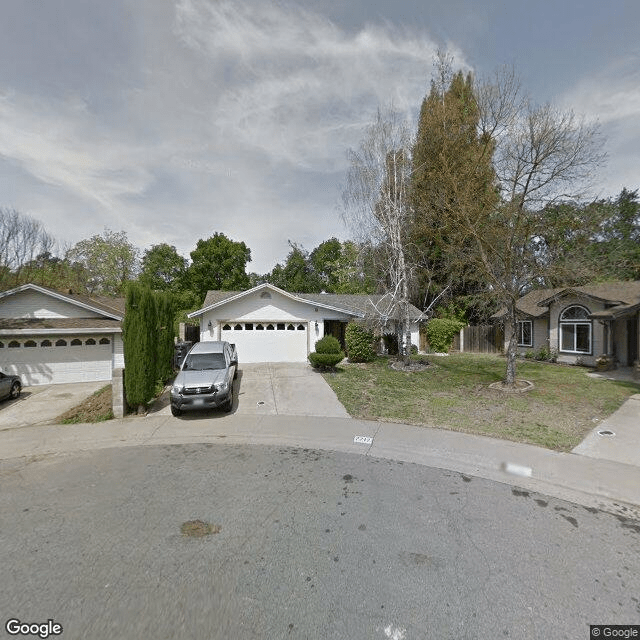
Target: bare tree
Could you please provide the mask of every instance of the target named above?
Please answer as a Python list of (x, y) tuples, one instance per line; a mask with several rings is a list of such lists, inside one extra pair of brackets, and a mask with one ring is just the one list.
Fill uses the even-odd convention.
[(384, 114), (378, 110), (375, 122), (369, 126), (359, 148), (348, 152), (350, 164), (343, 196), (343, 219), (354, 234), (365, 246), (373, 246), (384, 263), (383, 270), (386, 280), (384, 310), (380, 311), (382, 317), (398, 317), (404, 340), (399, 342), (399, 348), (404, 341), (404, 355), (408, 358), (411, 345), (410, 320), (410, 290), (411, 268), (409, 263), (408, 238), (412, 216), (412, 209), (409, 195), (411, 168), (411, 154), (412, 142), (408, 124), (398, 113), (390, 109)]
[(55, 244), (53, 237), (47, 233), (40, 222), (14, 209), (0, 208), (0, 288), (5, 289), (20, 284), (28, 275), (28, 266), (32, 264), (37, 256), (51, 252)]
[(558, 111), (549, 105), (537, 106), (521, 95), (519, 84), (513, 72), (498, 72), (493, 80), (476, 83), (475, 93), (480, 119), (480, 138), (486, 144), (486, 153), (492, 154), (498, 198), (494, 207), (479, 207), (463, 198), (456, 199), (456, 209), (448, 211), (444, 221), (451, 244), (443, 248), (479, 271), (506, 312), (507, 347), (506, 385), (515, 385), (518, 317), (516, 307), (519, 297), (536, 283), (542, 281), (549, 266), (548, 261), (540, 260), (539, 241), (559, 219), (548, 216), (550, 205), (563, 200), (577, 200), (585, 195), (590, 177), (604, 159), (597, 125), (588, 123), (569, 112)]

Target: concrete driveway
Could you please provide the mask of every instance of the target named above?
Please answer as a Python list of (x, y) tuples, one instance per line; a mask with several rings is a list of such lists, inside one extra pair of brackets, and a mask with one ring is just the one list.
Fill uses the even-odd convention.
[[(234, 386), (234, 396), (233, 413), (240, 415), (282, 415), (348, 418), (349, 415), (323, 377), (306, 363), (257, 363), (255, 364), (241, 364)], [(202, 417), (223, 417), (227, 415), (221, 410), (184, 412), (179, 419), (202, 419)], [(151, 409), (151, 413), (156, 413), (170, 415), (168, 394), (164, 394), (159, 406)]]
[(24, 387), (21, 396), (15, 400), (0, 401), (0, 430), (42, 424), (53, 424), (58, 416), (79, 404), (86, 398), (107, 384), (107, 381), (76, 383)]

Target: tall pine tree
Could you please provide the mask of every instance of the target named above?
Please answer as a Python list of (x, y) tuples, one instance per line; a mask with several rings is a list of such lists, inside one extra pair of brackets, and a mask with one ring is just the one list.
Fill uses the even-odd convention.
[[(459, 72), (451, 76), (447, 60), (440, 56), (438, 70), (438, 79), (432, 82), (430, 93), (423, 99), (413, 155), (412, 192), (415, 219), (413, 229), (414, 246), (419, 255), (417, 262), (421, 265), (419, 290), (430, 289), (431, 299), (448, 286), (450, 295), (459, 300), (474, 294), (483, 287), (471, 265), (457, 258), (460, 254), (449, 252), (446, 247), (453, 241), (449, 234), (447, 221), (463, 210), (470, 219), (495, 206), (498, 199), (495, 174), (492, 163), (493, 144), (489, 137), (480, 134), (478, 107), (475, 96), (472, 76)], [(476, 300), (466, 300), (471, 320), (477, 320), (481, 310)]]

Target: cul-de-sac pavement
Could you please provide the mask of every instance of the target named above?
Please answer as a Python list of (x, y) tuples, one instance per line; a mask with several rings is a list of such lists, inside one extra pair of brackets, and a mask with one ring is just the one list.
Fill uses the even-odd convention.
[(589, 638), (589, 624), (640, 624), (640, 456), (634, 465), (640, 398), (636, 395), (600, 429), (615, 430), (619, 455), (610, 440), (585, 440), (581, 450), (568, 454), (440, 430), (349, 419), (321, 377), (304, 366), (243, 366), (231, 415), (211, 412), (174, 418), (161, 403), (147, 415), (95, 425), (0, 425), (0, 560), (3, 587), (0, 593), (3, 633), (10, 638), (5, 622), (60, 624), (65, 638)]

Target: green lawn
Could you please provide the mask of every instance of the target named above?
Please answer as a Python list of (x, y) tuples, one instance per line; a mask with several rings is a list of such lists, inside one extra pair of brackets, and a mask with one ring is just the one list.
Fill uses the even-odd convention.
[(473, 354), (453, 354), (447, 357), (427, 356), (430, 366), (426, 371), (412, 373), (392, 370), (388, 358), (380, 358), (373, 363), (340, 365), (335, 373), (323, 374), (347, 410), (354, 417), (437, 427), (528, 443), (566, 452), (579, 443), (589, 431), (618, 408), (630, 395), (640, 392), (640, 385), (629, 382), (620, 382), (589, 378), (584, 368), (525, 361), (518, 361), (517, 377), (532, 381), (536, 388), (525, 393), (509, 394), (489, 388), (489, 384), (504, 379), (505, 359), (497, 356)]

